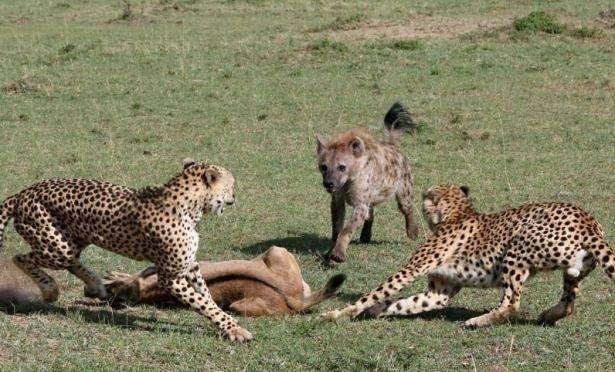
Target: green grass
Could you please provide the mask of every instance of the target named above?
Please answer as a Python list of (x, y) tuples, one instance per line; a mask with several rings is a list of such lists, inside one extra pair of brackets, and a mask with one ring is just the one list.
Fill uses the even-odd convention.
[(522, 31), (535, 32), (539, 31), (551, 34), (561, 34), (565, 30), (565, 26), (557, 21), (555, 17), (542, 11), (533, 11), (528, 16), (515, 19), (513, 25), (516, 31)]
[(571, 35), (572, 35), (579, 38), (600, 38), (604, 35), (604, 31), (600, 28), (594, 27), (582, 26), (571, 31)]
[[(329, 248), (329, 202), (316, 170), (314, 133), (329, 135), (361, 124), (380, 134), (383, 114), (398, 99), (408, 106), (422, 129), (401, 145), (415, 169), (417, 215), (421, 190), (441, 182), (469, 184), (477, 209), (487, 212), (527, 202), (551, 200), (573, 202), (592, 212), (603, 225), (611, 242), (615, 241), (615, 160), (615, 75), (613, 30), (595, 19), (612, 6), (609, 1), (481, 2), (448, 0), (407, 2), (237, 1), (131, 1), (130, 17), (121, 1), (43, 1), (0, 1), (0, 199), (47, 177), (93, 177), (135, 187), (162, 183), (179, 170), (184, 157), (205, 159), (231, 169), (237, 180), (238, 206), (222, 218), (205, 220), (199, 227), (201, 239), (200, 259), (248, 259), (273, 244), (286, 246), (298, 256), (306, 281), (316, 288), (335, 272), (344, 271), (349, 277), (339, 298), (317, 307), (317, 313), (354, 300), (399, 268), (428, 234), (424, 221), (419, 243), (406, 240), (401, 217), (392, 201), (377, 208), (373, 245), (351, 244), (348, 262), (334, 270), (322, 268), (316, 256)], [(463, 320), (498, 303), (497, 290), (464, 289), (453, 301), (450, 310), (419, 318), (318, 323), (313, 315), (240, 320), (257, 338), (249, 345), (237, 346), (216, 337), (206, 321), (193, 312), (140, 306), (122, 310), (82, 305), (81, 284), (67, 273), (53, 273), (64, 286), (59, 303), (47, 308), (22, 308), (0, 312), (0, 365), (7, 370), (160, 369), (335, 370), (534, 369), (607, 370), (615, 364), (613, 285), (598, 269), (582, 285), (575, 315), (548, 329), (527, 322), (558, 300), (562, 283), (559, 273), (538, 275), (526, 286), (520, 315), (508, 324), (473, 331), (460, 328)], [(517, 38), (486, 37), (535, 11), (544, 11), (562, 24), (600, 28), (601, 38), (539, 33)], [(108, 269), (134, 271), (145, 266), (93, 247), (84, 252), (83, 260), (99, 273)], [(419, 40), (412, 35), (368, 36), (369, 27), (417, 27), (417, 23), (443, 32)], [(10, 227), (3, 257), (28, 250), (27, 246)], [(487, 24), (467, 35), (454, 22), (481, 23)], [(346, 30), (365, 30), (365, 38), (348, 37)], [(426, 283), (422, 279), (404, 293), (420, 292)]]

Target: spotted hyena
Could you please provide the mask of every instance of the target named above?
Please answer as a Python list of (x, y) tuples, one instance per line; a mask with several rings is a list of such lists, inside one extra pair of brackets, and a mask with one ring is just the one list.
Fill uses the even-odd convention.
[[(416, 127), (407, 110), (399, 103), (395, 103), (384, 117), (384, 141), (376, 141), (362, 129), (353, 129), (343, 133), (328, 142), (316, 134), (319, 169), (323, 177), (323, 186), (331, 195), (332, 234), (333, 246), (327, 255), (332, 261), (343, 262), (346, 258), (346, 251), (353, 234), (359, 226), (363, 224), (360, 241), (365, 243), (371, 240), (374, 211), (374, 206), (390, 198), (394, 195), (400, 210), (405, 216), (407, 236), (412, 239), (417, 238), (418, 230), (413, 218), (413, 208), (411, 198), (413, 186), (413, 173), (409, 161), (397, 148), (403, 132), (408, 130), (415, 131)], [(346, 202), (354, 207), (351, 218), (344, 224)]]

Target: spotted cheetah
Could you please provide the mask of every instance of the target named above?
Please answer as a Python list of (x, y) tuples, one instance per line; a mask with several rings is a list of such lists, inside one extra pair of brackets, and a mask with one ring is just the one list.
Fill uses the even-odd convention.
[[(375, 206), (395, 196), (399, 209), (405, 217), (406, 235), (411, 239), (417, 239), (418, 229), (413, 218), (412, 194), (413, 184), (413, 173), (409, 161), (398, 149), (398, 144), (404, 131), (415, 131), (417, 127), (404, 107), (399, 103), (395, 103), (386, 114), (384, 120), (385, 141), (381, 142), (375, 140), (366, 132), (361, 129), (352, 129), (327, 142), (320, 136), (316, 134), (317, 144), (318, 166), (323, 178), (323, 186), (331, 195), (332, 235), (333, 246), (326, 256), (331, 260), (341, 262), (346, 261), (346, 251), (352, 236), (359, 226), (363, 225), (360, 237), (361, 243), (367, 243), (371, 240)], [(344, 223), (346, 202), (354, 208), (348, 222)]]
[[(551, 324), (573, 313), (575, 299), (579, 289), (579, 282), (584, 278), (599, 264), (611, 279), (615, 281), (615, 253), (605, 240), (603, 228), (589, 213), (573, 205), (560, 203), (530, 204), (492, 214), (481, 214), (475, 211), (468, 197), (468, 187), (438, 186), (429, 189), (423, 196), (423, 213), (433, 234), (416, 252), (405, 267), (390, 277), (376, 289), (360, 298), (357, 302), (342, 309), (328, 312), (320, 317), (331, 320), (348, 316), (353, 317), (363, 312), (371, 316), (415, 314), (444, 307), (450, 299), (463, 287), (501, 287), (503, 293), (499, 306), (486, 314), (467, 320), (464, 326), (479, 327), (502, 322), (519, 309), (522, 287), (528, 277), (538, 271), (562, 269), (564, 281), (563, 292), (559, 303), (541, 314), (540, 323)], [(403, 299), (389, 299), (422, 274), (427, 274), (429, 281), (427, 292)]]
[(66, 269), (85, 283), (85, 296), (107, 298), (107, 293), (100, 277), (83, 265), (79, 258), (83, 249), (92, 244), (136, 260), (149, 260), (155, 264), (159, 283), (177, 298), (211, 320), (223, 336), (240, 342), (250, 340), (252, 335), (238, 325), (236, 321), (220, 309), (212, 299), (201, 274), (196, 258), (199, 240), (195, 227), (204, 214), (222, 215), (226, 206), (235, 203), (234, 177), (223, 167), (186, 160), (182, 172), (160, 187), (149, 187), (138, 191), (106, 182), (84, 179), (49, 179), (33, 185), (5, 200), (0, 206), (0, 247), (7, 222), (12, 216), (15, 230), (31, 245), (31, 253), (15, 255), (13, 262), (34, 280), (47, 302), (57, 301), (59, 293), (57, 283), (41, 269)]

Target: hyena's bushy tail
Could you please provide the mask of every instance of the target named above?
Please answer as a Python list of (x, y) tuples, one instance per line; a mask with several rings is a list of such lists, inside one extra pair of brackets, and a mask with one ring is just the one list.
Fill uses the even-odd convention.
[(418, 126), (415, 124), (406, 108), (401, 103), (398, 102), (394, 103), (385, 116), (384, 121), (384, 125), (385, 133), (384, 137), (386, 143), (397, 146), (400, 142), (403, 135), (406, 132), (416, 133)]
[(11, 217), (13, 216), (16, 202), (15, 196), (11, 196), (3, 202), (0, 206), (0, 250), (3, 246), (5, 234), (5, 229)]

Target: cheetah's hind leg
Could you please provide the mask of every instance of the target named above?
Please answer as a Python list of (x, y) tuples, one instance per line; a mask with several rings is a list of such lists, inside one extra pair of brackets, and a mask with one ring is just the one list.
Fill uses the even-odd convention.
[(40, 204), (38, 210), (38, 218), (33, 221), (26, 222), (16, 219), (14, 223), (14, 228), (32, 248), (31, 253), (16, 255), (13, 260), (15, 264), (23, 271), (32, 278), (42, 292), (43, 299), (47, 302), (53, 302), (57, 300), (60, 291), (55, 281), (40, 268), (47, 268), (57, 270), (66, 269), (81, 279), (86, 284), (85, 293), (92, 297), (106, 298), (106, 292), (101, 279), (97, 275), (86, 268), (78, 259), (80, 252), (84, 247), (76, 242), (67, 230), (62, 228), (54, 217)]
[[(574, 313), (574, 303), (579, 290), (579, 284), (596, 266), (596, 261), (591, 254), (583, 257), (581, 269), (570, 270), (570, 269), (564, 271), (563, 280), (563, 292), (559, 303), (544, 311), (540, 316), (538, 322), (544, 325), (554, 325), (559, 320)], [(577, 274), (576, 276), (571, 274)]]

